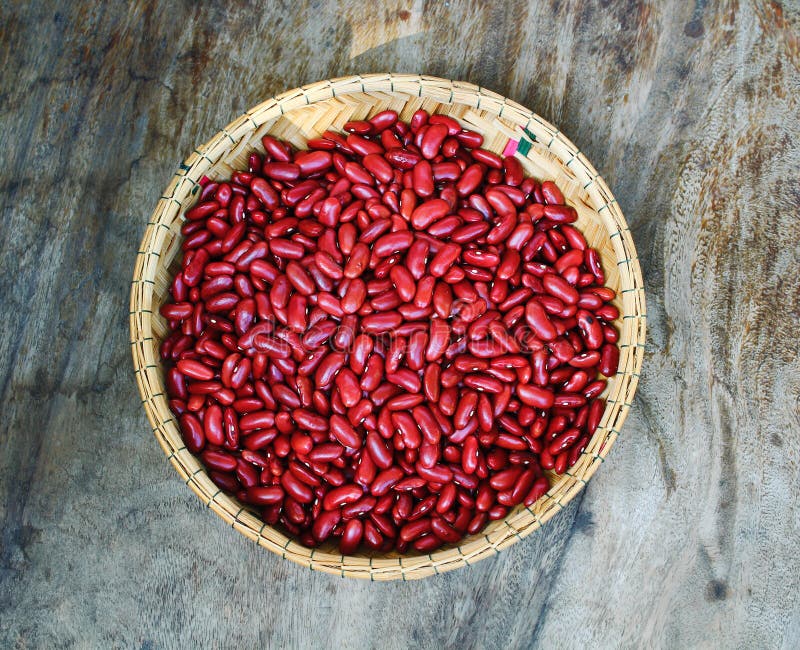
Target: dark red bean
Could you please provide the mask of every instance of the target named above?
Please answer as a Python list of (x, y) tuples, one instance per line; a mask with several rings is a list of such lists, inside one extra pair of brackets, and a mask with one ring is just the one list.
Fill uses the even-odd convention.
[(524, 403), (535, 408), (548, 409), (553, 406), (555, 397), (552, 391), (535, 385), (519, 384), (516, 390), (519, 399)]
[(535, 300), (530, 300), (525, 307), (525, 314), (527, 322), (539, 338), (545, 341), (551, 341), (555, 339), (558, 334), (556, 329), (550, 320), (541, 304)]
[(393, 466), (379, 473), (370, 485), (370, 491), (373, 496), (379, 497), (384, 495), (397, 483), (403, 478), (404, 474), (402, 469), (397, 466)]
[(339, 544), (339, 550), (344, 555), (349, 555), (355, 552), (362, 539), (363, 533), (363, 523), (358, 519), (351, 519), (346, 525)]
[(180, 427), (183, 435), (183, 439), (188, 449), (191, 453), (197, 453), (201, 451), (205, 444), (205, 437), (203, 427), (197, 417), (190, 413), (184, 413), (180, 418)]
[(356, 431), (345, 418), (337, 414), (333, 414), (330, 420), (330, 430), (335, 439), (344, 446), (349, 448), (356, 449), (361, 446), (361, 438)]
[(421, 160), (414, 165), (413, 169), (412, 186), (417, 195), (424, 197), (428, 197), (432, 195), (434, 191), (434, 179), (431, 164), (426, 160)]
[(497, 154), (483, 149), (473, 149), (471, 152), (472, 157), (478, 162), (482, 163), (492, 168), (499, 169), (503, 169), (503, 161)]
[(279, 486), (269, 486), (265, 487), (257, 486), (248, 489), (246, 493), (246, 500), (255, 505), (268, 506), (280, 504), (284, 499), (284, 490)]
[(599, 371), (608, 378), (616, 374), (619, 364), (620, 352), (618, 347), (613, 343), (607, 343), (602, 347), (599, 365)]
[(292, 472), (284, 472), (281, 476), (281, 485), (290, 496), (299, 502), (304, 504), (311, 503), (314, 497), (313, 493), (310, 487), (301, 482)]
[(222, 446), (225, 441), (225, 436), (223, 428), (223, 413), (222, 409), (219, 405), (213, 404), (207, 407), (203, 423), (205, 436), (209, 443), (218, 446)]
[(216, 373), (210, 368), (204, 364), (198, 361), (189, 359), (177, 361), (177, 367), (178, 371), (189, 378), (201, 381), (207, 381), (213, 379)]
[(250, 188), (254, 195), (266, 209), (271, 210), (277, 209), (280, 203), (280, 198), (278, 194), (267, 181), (261, 178), (254, 178), (250, 184)]
[(564, 204), (564, 197), (560, 190), (554, 182), (550, 181), (544, 181), (541, 186), (541, 192), (547, 204), (555, 204), (560, 205)]
[(361, 499), (363, 492), (361, 486), (351, 484), (334, 488), (327, 493), (323, 500), (323, 508), (326, 510), (333, 510), (347, 504), (353, 503)]

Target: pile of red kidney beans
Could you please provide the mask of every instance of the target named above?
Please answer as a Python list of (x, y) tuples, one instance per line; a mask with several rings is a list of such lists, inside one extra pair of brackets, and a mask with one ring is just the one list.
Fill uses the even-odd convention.
[(267, 135), (262, 140), (265, 154), (251, 153), (248, 171), (235, 171), (229, 181), (204, 183), (197, 203), (185, 213), (182, 265), (171, 287), (172, 301), (160, 308), (171, 330), (161, 347), (169, 399), (188, 449), (199, 456), (216, 485), (259, 510), (265, 523), (279, 525), (308, 547), (335, 538), (342, 555), (358, 550), (428, 552), (479, 531), (520, 504), (531, 505), (550, 489), (545, 469), (561, 474), (577, 461), (601, 419), (606, 402), (599, 397), (618, 365), (615, 292), (606, 286), (599, 255), (572, 224), (578, 216), (554, 183), (525, 177), (519, 160), (482, 149), (483, 137), (447, 116), (417, 111), (408, 124), (386, 110), (367, 121), (347, 122), (344, 134), (327, 131), (300, 151)]

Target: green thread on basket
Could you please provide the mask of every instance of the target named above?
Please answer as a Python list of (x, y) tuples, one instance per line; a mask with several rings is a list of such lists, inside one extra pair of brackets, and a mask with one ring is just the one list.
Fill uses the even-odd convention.
[(201, 467), (193, 472), (189, 477), (186, 482), (187, 486), (191, 481), (192, 483), (194, 476), (198, 474), (199, 473), (204, 471), (204, 468)]
[[(568, 476), (577, 481), (580, 481), (584, 486), (587, 484), (585, 480), (580, 477), (569, 472), (570, 471), (565, 471), (564, 473)], [(583, 452), (580, 453), (583, 454)]]
[[(532, 143), (537, 141), (536, 135), (529, 131), (526, 124), (526, 128), (522, 128), (523, 133), (528, 136), (529, 140), (527, 140), (524, 138), (520, 138), (517, 146), (517, 150), (522, 156), (527, 156), (530, 151), (532, 147)], [(528, 123), (530, 125), (530, 119)]]
[(212, 495), (209, 501), (206, 505), (207, 508), (210, 508), (211, 503), (213, 503), (217, 495), (223, 491), (219, 488), (218, 491)]
[[(168, 461), (172, 459), (178, 453), (182, 451), (188, 449), (184, 446), (181, 447), (175, 450), (170, 454), (168, 456)], [(156, 431), (155, 429), (154, 432)]]
[(504, 519), (504, 522), (509, 529), (520, 539), (522, 539), (522, 538), (517, 530), (513, 527), (506, 521)]
[(246, 510), (244, 507), (241, 507), (234, 517), (234, 520), (230, 526), (235, 527), (235, 523), (239, 522), (238, 521), (238, 518), (241, 513)]

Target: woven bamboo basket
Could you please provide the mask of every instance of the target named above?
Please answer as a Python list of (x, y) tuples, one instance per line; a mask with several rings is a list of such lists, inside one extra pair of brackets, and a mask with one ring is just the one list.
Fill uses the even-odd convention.
[[(192, 153), (170, 181), (148, 223), (136, 261), (131, 294), (130, 323), (133, 360), (143, 404), (154, 433), (171, 464), (204, 504), (249, 540), (309, 569), (372, 580), (417, 579), (466, 566), (496, 554), (539, 528), (574, 498), (602, 463), (619, 434), (636, 390), (643, 358), (645, 335), (645, 299), (639, 263), (627, 223), (609, 188), (585, 156), (558, 129), (529, 110), (501, 96), (472, 84), (425, 76), (388, 74), (353, 76), (323, 81), (286, 92), (249, 110)], [(561, 477), (551, 476), (551, 490), (531, 507), (518, 506), (504, 519), (493, 522), (481, 533), (464, 539), (460, 544), (428, 554), (341, 555), (332, 545), (310, 550), (259, 519), (258, 514), (214, 486), (200, 461), (185, 448), (175, 418), (168, 407), (159, 347), (167, 326), (157, 310), (168, 297), (169, 284), (178, 265), (184, 211), (195, 201), (201, 179), (228, 178), (233, 170), (246, 168), (249, 152), (262, 149), (260, 139), (266, 132), (304, 149), (304, 142), (330, 128), (340, 131), (347, 120), (365, 119), (382, 110), (395, 109), (405, 121), (418, 109), (451, 115), (484, 136), (486, 149), (518, 157), (527, 173), (541, 180), (554, 180), (580, 216), (577, 225), (601, 255), (608, 285), (617, 291), (620, 367), (604, 394), (608, 404), (599, 427), (577, 463)]]

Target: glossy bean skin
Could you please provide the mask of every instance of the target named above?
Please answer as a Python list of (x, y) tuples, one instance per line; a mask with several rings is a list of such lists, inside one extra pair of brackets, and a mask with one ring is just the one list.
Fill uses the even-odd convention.
[(344, 555), (365, 549), (429, 552), (474, 533), (520, 504), (531, 505), (549, 490), (548, 471), (560, 474), (579, 461), (606, 412), (603, 395), (621, 360), (614, 291), (607, 287), (599, 254), (574, 224), (577, 214), (553, 181), (526, 178), (519, 160), (484, 149), (481, 134), (463, 129), (455, 118), (418, 111), (408, 124), (391, 110), (345, 124), (345, 135), (328, 130), (301, 151), (268, 135), (262, 139), (263, 151), (249, 156), (247, 170), (204, 187), (181, 230), (183, 259), (171, 287), (172, 300), (158, 309), (169, 331), (161, 347), (168, 397), (187, 448), (205, 464), (215, 485), (262, 509), (265, 522), (282, 525), (303, 544), (318, 544), (332, 539)]

